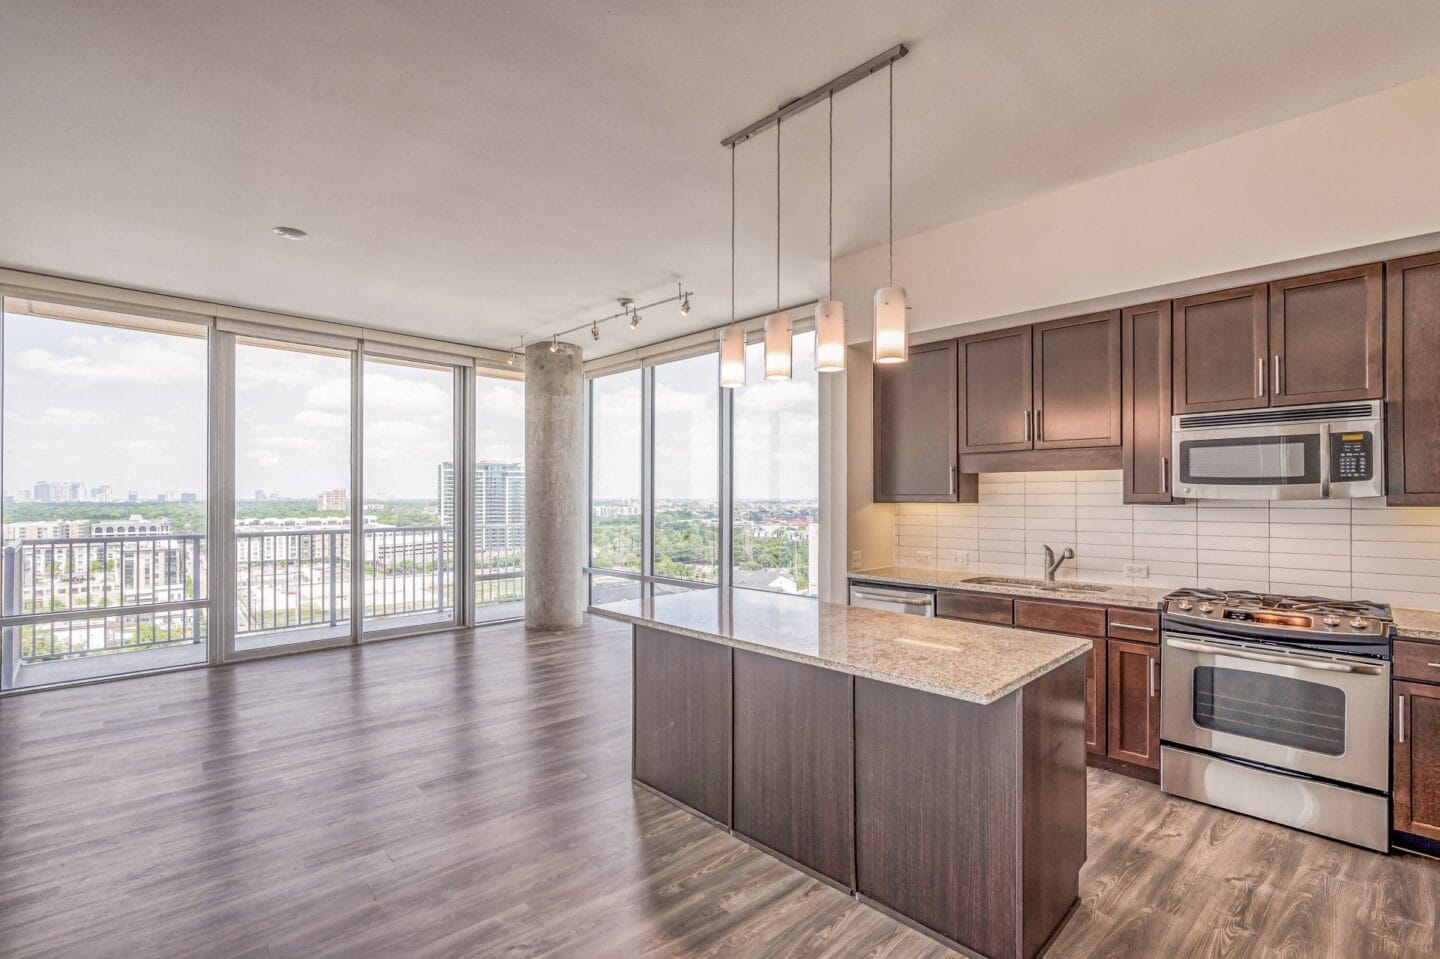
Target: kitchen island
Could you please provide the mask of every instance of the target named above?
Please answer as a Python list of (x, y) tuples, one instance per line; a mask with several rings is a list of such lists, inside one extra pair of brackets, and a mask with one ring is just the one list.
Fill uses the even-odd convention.
[(591, 607), (590, 613), (633, 624), (633, 709), (632, 776), (635, 782), (830, 884), (970, 955), (1029, 957), (1039, 952), (1075, 905), (1086, 845), (1084, 696), (1086, 640), (1052, 634), (903, 615), (756, 591), (711, 589)]

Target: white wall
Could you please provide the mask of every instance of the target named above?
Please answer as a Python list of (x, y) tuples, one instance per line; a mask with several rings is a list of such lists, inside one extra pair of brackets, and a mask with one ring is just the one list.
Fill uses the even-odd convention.
[[(1035, 577), (1043, 574), (1043, 545), (1075, 549), (1077, 559), (1064, 565), (1060, 576), (1088, 581), (1163, 587), (1191, 585), (1371, 599), (1408, 607), (1440, 608), (1440, 509), (1386, 508), (1380, 499), (1291, 503), (1203, 501), (1170, 506), (1123, 504), (1121, 471), (983, 474), (980, 479), (980, 504), (906, 504), (895, 507), (894, 560), (900, 565)], [(1124, 574), (1130, 563), (1146, 566), (1149, 576), (1135, 579)]]
[[(1017, 205), (896, 241), (896, 282), (910, 290), (912, 332), (921, 340), (1029, 322), (1440, 248), (1440, 79), (1438, 75), (1071, 187)], [(871, 431), (868, 376), (846, 403), (849, 470), (847, 548), (862, 545), (866, 567), (891, 563), (905, 513), (869, 502)], [(1310, 591), (1368, 591), (1371, 561), (1402, 552), (1394, 547), (1360, 547), (1386, 554), (1346, 553), (1345, 588), (1332, 576), (1290, 581), (1272, 572), (1272, 539), (1267, 533), (1264, 562), (1251, 564), (1253, 575), (1226, 577), (1210, 562), (1201, 572), (1196, 545), (1175, 545), (1197, 576), (1268, 583), (1273, 588), (1315, 586)], [(886, 254), (883, 246), (835, 260), (835, 293), (847, 304), (852, 342), (868, 340), (873, 290), (885, 282)], [(1440, 526), (1440, 510), (1383, 511), (1385, 525), (1409, 524), (1417, 530), (1394, 535), (1427, 542), (1428, 526)], [(1411, 605), (1440, 605), (1440, 582), (1413, 582)], [(1132, 535), (1149, 536), (1151, 517), (1129, 512)], [(1346, 511), (1347, 541), (1356, 524), (1359, 508)], [(1406, 553), (1418, 562), (1440, 563), (1440, 550), (1432, 557)]]

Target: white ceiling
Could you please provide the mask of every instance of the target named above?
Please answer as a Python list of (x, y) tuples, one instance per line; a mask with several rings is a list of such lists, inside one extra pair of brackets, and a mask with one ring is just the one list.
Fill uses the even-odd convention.
[[(729, 157), (721, 137), (899, 41), (913, 50), (896, 68), (896, 233), (902, 236), (1433, 73), (1440, 45), (1440, 5), (1431, 0), (1092, 0), (1088, 2), (804, 0), (506, 0), (248, 0), (244, 4), (52, 0), (6, 5), (0, 51), (0, 265), (503, 347), (612, 312), (614, 297), (660, 298), (681, 278), (697, 292), (691, 316), (660, 308), (633, 334), (613, 322), (591, 356), (713, 325), (729, 317)], [(835, 98), (836, 253), (852, 252), (885, 239), (885, 75), (881, 74)], [(784, 125), (785, 303), (812, 299), (825, 284), (825, 106)], [(739, 149), (739, 314), (759, 313), (774, 305), (774, 130)], [(311, 232), (303, 244), (270, 235), (279, 223)]]

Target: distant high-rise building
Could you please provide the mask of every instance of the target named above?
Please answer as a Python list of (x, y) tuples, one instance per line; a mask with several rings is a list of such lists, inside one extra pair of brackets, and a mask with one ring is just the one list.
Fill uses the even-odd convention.
[(281, 495), (276, 492), (270, 492), (268, 499), (271, 501), (277, 501), (281, 500)]
[(20, 489), (14, 494), (16, 503), (27, 503), (32, 501), (33, 491), (28, 489)]
[[(497, 551), (523, 548), (526, 489), (523, 464), (492, 461), (480, 461), (475, 464), (474, 493), (474, 522), (477, 548)], [(438, 493), (442, 526), (451, 526), (454, 521), (454, 463), (447, 462), (439, 465), (437, 472)]]
[(101, 485), (90, 489), (89, 494), (90, 500), (103, 503), (108, 503), (113, 501), (113, 492), (111, 486), (107, 485)]
[(347, 507), (347, 492), (343, 489), (332, 489), (320, 493), (317, 497), (317, 509), (323, 512), (343, 512)]
[(129, 490), (127, 493), (127, 501), (130, 503), (139, 503), (139, 493), (135, 490)]
[(191, 492), (182, 492), (180, 495), (180, 502), (185, 503), (198, 503), (198, 494)]
[(257, 501), (263, 501), (267, 499), (265, 490), (261, 489), (255, 489), (254, 499)]
[(83, 483), (77, 482), (70, 482), (66, 484), (66, 495), (65, 499), (68, 501), (83, 501), (86, 497), (86, 489)]

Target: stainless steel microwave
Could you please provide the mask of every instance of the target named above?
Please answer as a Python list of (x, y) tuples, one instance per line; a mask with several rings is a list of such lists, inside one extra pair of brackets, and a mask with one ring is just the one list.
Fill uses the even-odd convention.
[(1383, 402), (1377, 401), (1174, 416), (1172, 434), (1172, 488), (1179, 497), (1194, 499), (1314, 500), (1333, 498), (1377, 497), (1384, 495)]

